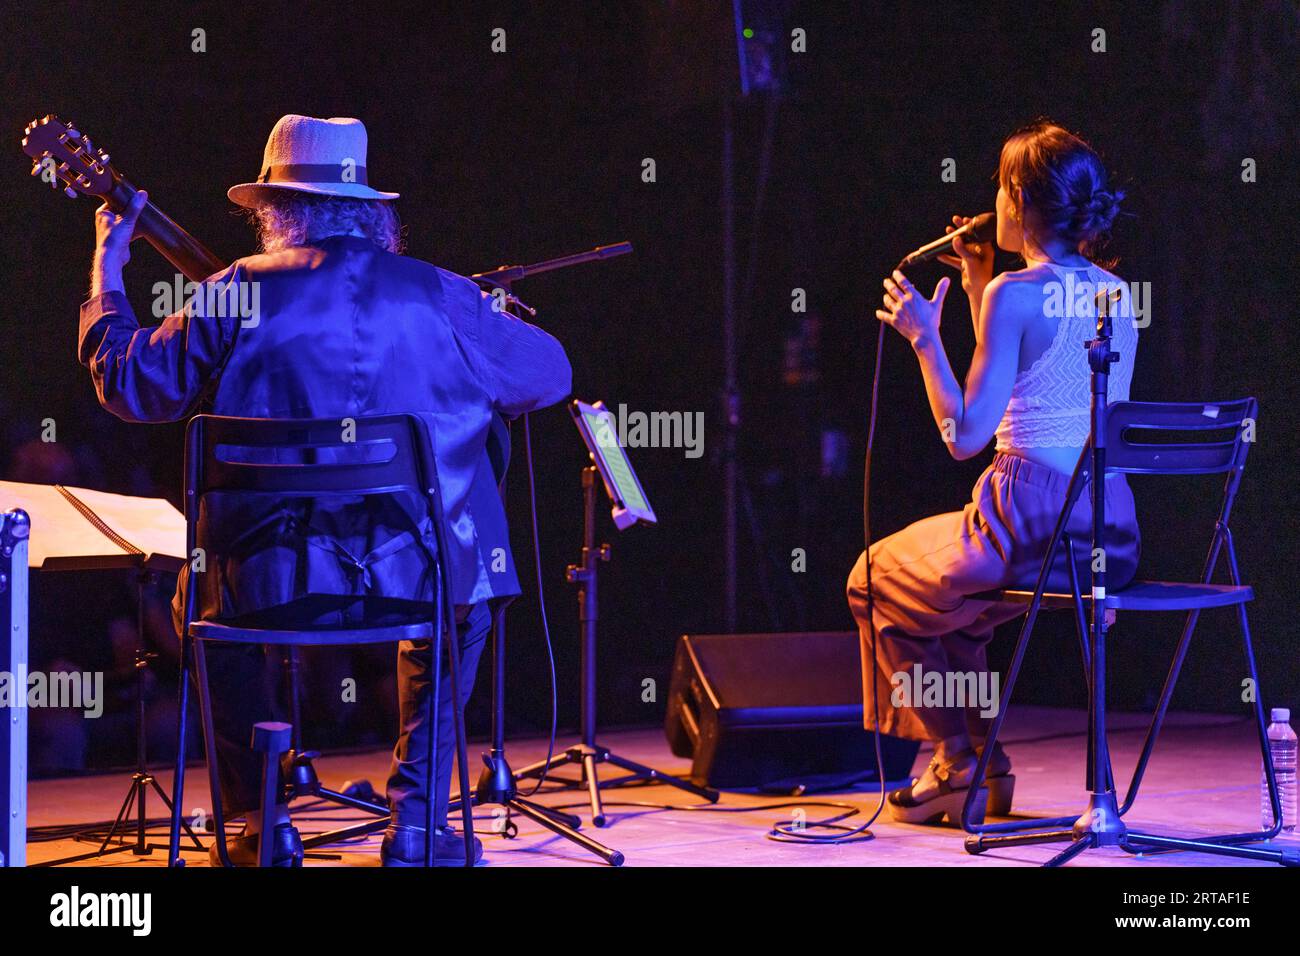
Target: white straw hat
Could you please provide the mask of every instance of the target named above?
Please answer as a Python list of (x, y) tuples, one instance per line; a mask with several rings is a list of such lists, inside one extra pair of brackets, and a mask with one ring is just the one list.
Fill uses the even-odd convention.
[(367, 135), (363, 122), (353, 118), (335, 118), (325, 119), (289, 114), (281, 118), (272, 130), (265, 148), (261, 174), (256, 182), (236, 185), (227, 190), (228, 199), (241, 206), (255, 207), (276, 191), (292, 190), (320, 195), (362, 199), (390, 200), (398, 198), (398, 193), (376, 191), (367, 184)]

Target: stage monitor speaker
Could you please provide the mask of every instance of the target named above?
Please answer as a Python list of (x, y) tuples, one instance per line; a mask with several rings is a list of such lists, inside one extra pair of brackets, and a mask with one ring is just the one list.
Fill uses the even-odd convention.
[[(676, 647), (665, 729), (673, 754), (693, 758), (691, 778), (697, 784), (720, 788), (836, 788), (836, 784), (876, 780), (874, 735), (864, 729), (859, 639), (856, 632), (682, 635)], [(881, 735), (886, 782), (908, 780), (920, 743)]]

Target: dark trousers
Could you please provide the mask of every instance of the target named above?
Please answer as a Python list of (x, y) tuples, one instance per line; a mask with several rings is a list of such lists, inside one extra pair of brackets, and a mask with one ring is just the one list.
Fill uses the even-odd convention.
[[(282, 648), (212, 643), (206, 646), (206, 661), (212, 700), (215, 755), (220, 774), (223, 809), (226, 819), (256, 811), (260, 804), (261, 757), (249, 747), (255, 722), (284, 719), (276, 690), (275, 667), (267, 664), (278, 660)], [(388, 794), (396, 823), (424, 827), (428, 734), (433, 732), (426, 719), (431, 677), (431, 641), (400, 642), (397, 661), (400, 726), (388, 783)], [(439, 795), (435, 806), (435, 824), (444, 827), (455, 751), (453, 703), (449, 663), (444, 650), (439, 698), (437, 755)], [(460, 677), (462, 705), (469, 699), (491, 621), (486, 602), (462, 610), (457, 628), (462, 664)]]
[[(433, 730), (428, 723), (428, 697), (432, 684), (431, 641), (401, 642), (398, 655), (398, 683), (400, 730), (391, 765), (387, 788), (394, 824), (424, 828), (427, 804), (426, 788), (428, 739)], [(436, 827), (446, 827), (448, 798), (455, 753), (453, 698), (447, 654), (444, 650), (439, 697), (438, 732), (436, 751), (438, 792), (436, 796), (434, 818)], [(468, 702), (480, 658), (486, 645), (491, 623), (488, 606), (486, 602), (471, 607), (457, 627), (461, 650), (460, 690), (462, 707)]]

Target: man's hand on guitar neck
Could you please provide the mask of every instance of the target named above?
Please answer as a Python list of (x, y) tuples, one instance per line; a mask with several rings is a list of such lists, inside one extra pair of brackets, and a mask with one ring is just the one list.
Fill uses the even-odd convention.
[(137, 220), (148, 199), (146, 191), (141, 190), (134, 195), (130, 205), (120, 214), (113, 211), (104, 203), (95, 212), (96, 245), (91, 274), (90, 296), (93, 298), (110, 291), (124, 292), (123, 269), (130, 257), (130, 244)]

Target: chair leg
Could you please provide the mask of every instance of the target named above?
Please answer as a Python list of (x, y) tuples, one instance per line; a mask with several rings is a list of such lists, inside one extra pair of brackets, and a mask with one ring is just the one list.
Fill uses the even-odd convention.
[(193, 647), (202, 727), (205, 741), (205, 752), (211, 795), (214, 837), (219, 859), (223, 867), (230, 868), (234, 866), (228, 854), (225, 829), (224, 810), (221, 797), (220, 774), (217, 758), (214, 726), (204, 648), (202, 640), (194, 640)]
[[(473, 798), (470, 790), (464, 712), (461, 693), (461, 664), (460, 645), (458, 629), (452, 629), (449, 643), (448, 654), (453, 702), (453, 714), (457, 764), (461, 795), (462, 830), (465, 847), (466, 867), (473, 867)], [(449, 615), (448, 627), (454, 625), (454, 617)]]
[(1249, 677), (1254, 691), (1254, 712), (1263, 763), (1274, 821), (1271, 827), (1258, 833), (1257, 839), (1273, 839), (1281, 830), (1283, 823), (1282, 809), (1267, 731), (1267, 727), (1256, 665), (1245, 604), (1238, 605), (1238, 617), (1243, 639), (1243, 645)]
[[(1270, 795), (1270, 802), (1275, 824), (1266, 831), (1260, 831), (1260, 839), (1272, 839), (1281, 831), (1282, 813), (1272, 759), (1271, 750), (1267, 736), (1267, 723), (1265, 719), (1262, 692), (1259, 681), (1246, 607), (1244, 603), (1238, 605), (1238, 622), (1241, 629), (1248, 673), (1254, 693), (1254, 708), (1263, 764)], [(1230, 530), (1224, 522), (1222, 526), (1222, 537), (1226, 546), (1227, 562), (1231, 580), (1234, 585), (1240, 585), (1241, 581), (1234, 540)]]
[[(1056, 821), (1038, 820), (999, 824), (975, 822), (979, 792), (984, 783), (988, 767), (1011, 697), (1047, 586), (1058, 547), (1065, 535), (1067, 523), (1087, 478), (1090, 444), (1082, 450), (1066, 491), (1065, 501), (1046, 549), (1033, 596), (1027, 611), (1007, 674), (997, 713), (989, 730), (984, 749), (980, 755), (961, 816), (961, 824), (964, 831), (974, 836), (1044, 826), (1054, 823), (1067, 824), (1074, 819)], [(1073, 566), (1072, 552), (1069, 563)]]
[(441, 576), (441, 568), (435, 565), (434, 586), (437, 593), (435, 597), (434, 635), (431, 641), (430, 690), (427, 699), (429, 711), (427, 721), (429, 731), (427, 736), (426, 757), (425, 867), (434, 866), (435, 824), (435, 808), (438, 791), (437, 754), (436, 742), (439, 730), (442, 640), (445, 623), (443, 603), (444, 592), (439, 583)]
[(187, 636), (181, 638), (180, 655), (180, 679), (178, 695), (177, 745), (172, 786), (171, 811), (168, 851), (168, 867), (177, 867), (185, 865), (180, 855), (180, 834), (182, 823), (186, 753), (186, 744), (188, 732), (188, 721), (190, 662), (192, 639)]

